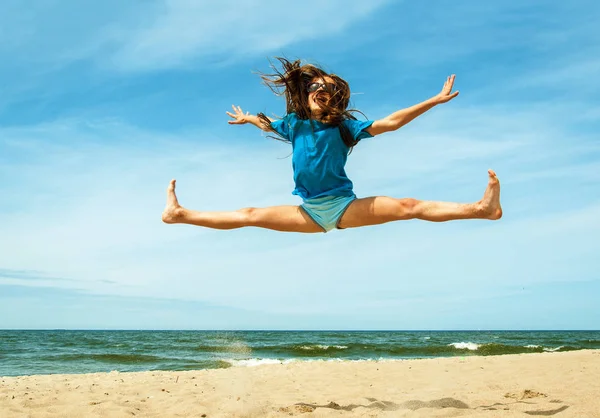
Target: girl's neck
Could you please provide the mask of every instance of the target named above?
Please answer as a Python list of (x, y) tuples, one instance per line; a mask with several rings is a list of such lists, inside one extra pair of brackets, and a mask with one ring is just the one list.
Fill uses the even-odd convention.
[(323, 116), (323, 112), (320, 110), (312, 110), (310, 115), (310, 119), (313, 120), (323, 123), (322, 120)]

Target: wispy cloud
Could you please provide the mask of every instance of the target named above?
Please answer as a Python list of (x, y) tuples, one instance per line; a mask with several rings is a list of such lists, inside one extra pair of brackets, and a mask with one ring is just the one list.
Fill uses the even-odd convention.
[[(261, 2), (228, 0), (219, 2), (199, 2), (191, 0), (160, 0), (126, 3), (114, 1), (85, 5), (85, 13), (81, 12), (82, 3), (75, 1), (64, 1), (59, 4), (39, 0), (28, 11), (11, 1), (0, 6), (0, 26), (6, 40), (0, 46), (0, 54), (17, 54), (22, 65), (28, 62), (43, 62), (57, 67), (82, 59), (91, 59), (104, 68), (130, 71), (163, 69), (188, 66), (208, 61), (211, 65), (252, 54), (279, 51), (286, 45), (331, 35), (345, 29), (355, 21), (364, 19), (387, 1), (356, 2), (351, 8), (340, 0), (326, 2), (310, 1), (286, 4), (271, 0)], [(76, 12), (78, 19), (70, 18)]]
[(131, 31), (125, 30), (126, 37), (119, 33), (119, 39), (126, 39), (117, 49), (113, 61), (119, 69), (130, 70), (159, 69), (196, 63), (200, 59), (216, 63), (254, 54), (277, 51), (289, 44), (328, 36), (345, 29), (355, 21), (366, 18), (386, 1), (358, 2), (347, 8), (347, 2), (337, 0), (325, 2), (311, 1), (283, 4), (277, 1), (267, 1), (261, 2), (228, 0), (217, 3), (206, 3), (189, 0), (169, 0), (156, 9), (161, 11), (145, 25)]
[(29, 281), (34, 282), (42, 280), (46, 280), (54, 282), (57, 281), (72, 281), (72, 279), (59, 278), (55, 277), (48, 277), (42, 272), (25, 270), (0, 269), (0, 279), (10, 279), (18, 281)]
[[(155, 74), (172, 70), (227, 67), (236, 62), (260, 55), (283, 54), (289, 45), (331, 36), (351, 27), (353, 23), (367, 18), (387, 1), (381, 0), (359, 3), (348, 9), (343, 1), (337, 0), (324, 4), (314, 1), (283, 5), (273, 0), (260, 2), (248, 1), (199, 2), (190, 0), (159, 0), (124, 2), (113, 0), (97, 3), (84, 3), (74, 0), (61, 1), (37, 0), (25, 8), (12, 1), (0, 3), (0, 78), (12, 81), (0, 86), (0, 123), (6, 110), (15, 119), (36, 120), (42, 114), (64, 111), (64, 102), (74, 97), (82, 100), (81, 92), (90, 90), (90, 84), (98, 83), (96, 93), (102, 96), (107, 92), (102, 79), (107, 78), (111, 90), (118, 91), (124, 87), (112, 77)], [(13, 111), (20, 107), (29, 109), (25, 115)]]

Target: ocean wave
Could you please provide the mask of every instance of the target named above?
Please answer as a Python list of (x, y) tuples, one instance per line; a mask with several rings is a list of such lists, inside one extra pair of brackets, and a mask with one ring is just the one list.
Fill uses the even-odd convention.
[(315, 344), (317, 345), (304, 345), (299, 347), (299, 349), (303, 350), (312, 351), (318, 350), (323, 351), (327, 351), (331, 349), (342, 350), (348, 349), (348, 346), (339, 345), (335, 345), (331, 346), (327, 345)]
[[(466, 352), (472, 355), (495, 355), (540, 352), (544, 351), (543, 347), (538, 345), (509, 345), (498, 343), (485, 343), (470, 341), (464, 341), (445, 344), (415, 345), (387, 344), (348, 344), (342, 345), (312, 344), (307, 343), (301, 344), (255, 347), (249, 352), (234, 352), (227, 350), (211, 351), (217, 355), (222, 354), (227, 357), (260, 358), (340, 358), (352, 359), (363, 358), (423, 358), (443, 356), (465, 355)], [(566, 345), (556, 350), (567, 350)]]
[(464, 350), (477, 351), (480, 347), (482, 345), (470, 342), (461, 342), (459, 343), (454, 343), (448, 344), (448, 346), (452, 346), (457, 349), (460, 350)]
[[(339, 352), (334, 356), (327, 357), (325, 351), (333, 346), (319, 345), (299, 346), (289, 351), (284, 351), (274, 357), (256, 357), (244, 359), (220, 359), (234, 366), (242, 366), (249, 367), (267, 364), (286, 364), (296, 362), (344, 362), (401, 361), (411, 358), (429, 358), (441, 356), (463, 356), (467, 353), (471, 355), (483, 356), (513, 354), (522, 354), (536, 352), (546, 352), (565, 351), (576, 348), (561, 346), (554, 348), (544, 348), (538, 345), (516, 346), (491, 343), (456, 342), (451, 344), (434, 346), (428, 349), (396, 346), (381, 347), (360, 345), (360, 352), (356, 353), (355, 357), (347, 355), (344, 351)], [(321, 356), (313, 352), (321, 349)], [(347, 347), (346, 349), (352, 350), (352, 347)]]

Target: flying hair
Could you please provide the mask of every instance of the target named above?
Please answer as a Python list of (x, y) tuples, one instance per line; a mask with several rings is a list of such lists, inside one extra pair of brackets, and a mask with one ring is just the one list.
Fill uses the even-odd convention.
[[(314, 78), (331, 77), (336, 87), (329, 93), (330, 99), (325, 101), (318, 91), (316, 97), (322, 109), (319, 115), (320, 122), (338, 127), (343, 141), (350, 149), (358, 143), (342, 122), (349, 119), (355, 120), (357, 119), (352, 113), (359, 110), (348, 109), (351, 94), (349, 84), (336, 74), (330, 74), (314, 64), (304, 64), (299, 60), (291, 61), (281, 57), (274, 57), (281, 63), (282, 71), (278, 70), (275, 65), (271, 64), (274, 73), (270, 74), (259, 73), (264, 84), (270, 88), (276, 95), (286, 97), (286, 114), (295, 113), (298, 118), (304, 120), (311, 120), (311, 112), (308, 99), (309, 95), (307, 88)], [(291, 142), (283, 138), (274, 130), (270, 126), (270, 119), (263, 113), (256, 114), (267, 130), (275, 134), (274, 138), (286, 142)]]

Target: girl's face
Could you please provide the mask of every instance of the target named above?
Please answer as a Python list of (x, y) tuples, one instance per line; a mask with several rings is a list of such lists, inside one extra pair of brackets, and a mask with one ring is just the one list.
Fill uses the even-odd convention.
[(310, 109), (313, 115), (318, 114), (322, 109), (321, 103), (325, 104), (329, 101), (336, 88), (335, 81), (326, 75), (325, 77), (316, 77), (311, 80), (307, 87), (308, 93), (308, 101)]

